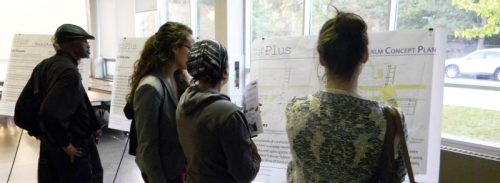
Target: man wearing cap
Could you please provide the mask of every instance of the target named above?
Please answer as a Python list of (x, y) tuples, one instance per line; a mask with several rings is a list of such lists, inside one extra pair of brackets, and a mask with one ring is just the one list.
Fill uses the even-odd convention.
[(96, 138), (93, 134), (102, 127), (98, 123), (86, 92), (81, 82), (81, 77), (77, 65), (80, 58), (88, 58), (90, 53), (88, 39), (94, 39), (94, 37), (78, 26), (70, 24), (63, 24), (56, 31), (53, 40), (53, 44), (56, 51), (55, 55), (44, 60), (36, 66), (26, 87), (33, 87), (35, 91), (41, 92), (42, 100), (39, 113), (39, 124), (41, 132), (37, 137), (41, 142), (38, 172), (38, 182), (45, 183), (51, 183), (102, 182), (102, 167), (96, 147)]

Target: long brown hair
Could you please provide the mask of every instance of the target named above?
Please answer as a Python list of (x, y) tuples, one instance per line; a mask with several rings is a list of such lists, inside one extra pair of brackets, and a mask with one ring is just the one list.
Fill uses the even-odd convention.
[[(183, 24), (175, 22), (167, 22), (159, 28), (159, 29), (155, 34), (148, 38), (141, 53), (140, 58), (134, 63), (134, 71), (129, 80), (131, 88), (129, 95), (127, 97), (127, 102), (133, 102), (135, 92), (142, 78), (157, 71), (162, 68), (167, 64), (173, 64), (175, 61), (175, 55), (172, 48), (180, 47), (188, 41), (188, 36), (192, 35), (192, 31), (190, 28)], [(181, 69), (174, 72), (174, 78), (176, 82), (178, 95), (182, 94), (189, 84), (188, 85), (187, 77)]]

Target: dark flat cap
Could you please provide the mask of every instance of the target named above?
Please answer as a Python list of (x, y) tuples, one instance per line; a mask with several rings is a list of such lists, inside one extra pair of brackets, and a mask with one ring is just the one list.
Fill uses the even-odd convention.
[(61, 43), (71, 41), (77, 39), (94, 39), (95, 37), (86, 32), (84, 29), (76, 25), (70, 24), (64, 24), (60, 26), (59, 26), (54, 35), (56, 43)]

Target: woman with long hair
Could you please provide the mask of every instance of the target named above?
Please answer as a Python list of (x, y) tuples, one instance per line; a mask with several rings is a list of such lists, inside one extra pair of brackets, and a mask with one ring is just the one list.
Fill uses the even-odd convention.
[[(320, 60), (320, 65), (324, 67), (326, 72), (326, 91), (321, 91), (304, 98), (295, 98), (287, 105), (287, 131), (292, 154), (292, 161), (289, 167), (289, 182), (295, 182), (378, 182), (383, 178), (377, 177), (382, 156), (387, 123), (384, 117), (383, 106), (377, 102), (362, 98), (358, 93), (358, 78), (362, 70), (363, 65), (368, 61), (368, 43), (367, 26), (365, 22), (360, 16), (353, 13), (338, 12), (336, 16), (325, 23), (320, 32), (317, 44)], [(395, 177), (388, 178), (400, 182), (404, 179), (405, 171), (402, 159), (402, 152), (399, 148), (394, 164)], [(388, 169), (381, 171), (392, 171)]]
[(132, 104), (134, 112), (134, 117), (138, 143), (136, 155), (136, 162), (139, 167), (146, 182), (158, 183), (175, 182), (182, 182), (182, 175), (185, 170), (186, 161), (178, 140), (177, 131), (175, 120), (175, 113), (179, 95), (182, 94), (188, 85), (187, 78), (184, 72), (189, 51), (194, 42), (191, 29), (185, 25), (175, 22), (167, 22), (153, 35), (147, 39), (139, 59), (135, 64), (134, 71), (130, 79), (131, 90), (128, 96), (127, 101)]

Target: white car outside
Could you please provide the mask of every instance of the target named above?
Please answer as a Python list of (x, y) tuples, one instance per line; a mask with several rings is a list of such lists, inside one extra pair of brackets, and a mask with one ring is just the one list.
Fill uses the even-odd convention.
[(445, 62), (445, 72), (446, 76), (452, 78), (457, 77), (461, 75), (467, 75), (486, 76), (490, 77), (491, 76), (496, 80), (500, 80), (500, 48), (493, 48), (491, 49), (487, 49), (477, 50), (463, 57), (458, 58), (448, 59)]

